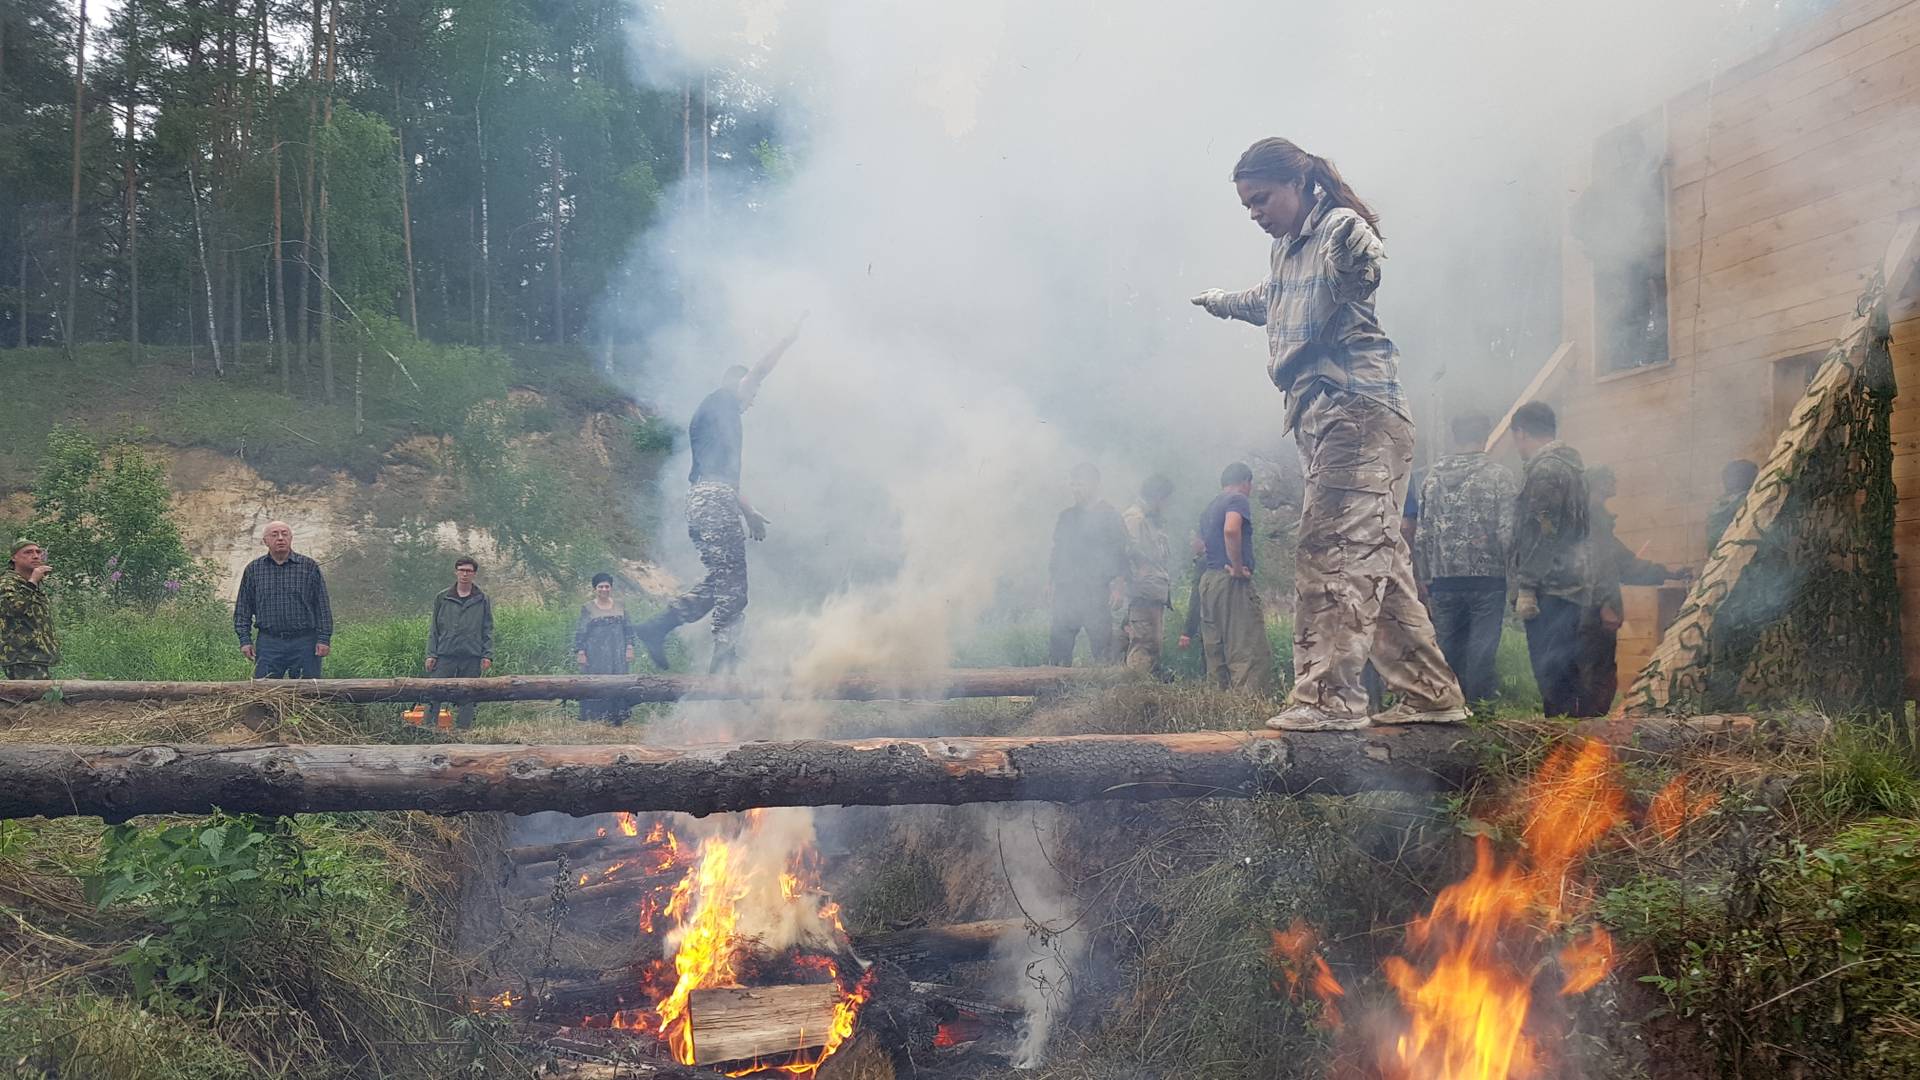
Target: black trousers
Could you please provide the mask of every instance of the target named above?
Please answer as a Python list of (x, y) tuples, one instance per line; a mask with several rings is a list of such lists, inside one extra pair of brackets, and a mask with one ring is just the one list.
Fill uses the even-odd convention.
[(1542, 699), (1543, 712), (1547, 716), (1574, 716), (1580, 707), (1580, 683), (1579, 679), (1580, 631), (1583, 609), (1580, 604), (1557, 597), (1539, 597), (1539, 615), (1525, 623), (1531, 665)]
[(1586, 718), (1606, 716), (1610, 710), (1618, 690), (1617, 629), (1607, 629), (1599, 620), (1599, 608), (1590, 608), (1585, 614), (1579, 632), (1579, 704), (1574, 716)]
[[(481, 656), (439, 656), (436, 661), (435, 667), (429, 676), (433, 678), (479, 678), (482, 674), (480, 665)], [(455, 706), (455, 726), (463, 730), (472, 728), (476, 707), (472, 701)], [(440, 702), (431, 699), (427, 704), (426, 722), (430, 725), (437, 723)]]
[(1497, 694), (1496, 659), (1504, 623), (1507, 586), (1505, 578), (1485, 577), (1443, 577), (1432, 580), (1429, 590), (1429, 608), (1439, 645), (1468, 702), (1488, 701)]
[(1109, 587), (1105, 582), (1092, 585), (1056, 586), (1049, 635), (1049, 661), (1054, 666), (1070, 666), (1079, 632), (1084, 629), (1087, 635), (1091, 660), (1095, 666), (1111, 663), (1113, 659), (1114, 623)]
[(263, 633), (256, 635), (254, 679), (270, 678), (317, 679), (322, 677), (322, 659), (314, 654), (317, 638), (314, 634), (291, 637), (272, 636)]

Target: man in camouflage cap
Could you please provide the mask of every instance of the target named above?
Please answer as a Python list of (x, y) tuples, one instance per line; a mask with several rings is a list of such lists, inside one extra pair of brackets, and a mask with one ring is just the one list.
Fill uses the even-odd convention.
[(48, 679), (50, 667), (58, 662), (58, 650), (54, 632), (50, 599), (44, 584), (52, 570), (38, 544), (22, 537), (12, 545), (10, 569), (0, 575), (0, 665), (8, 679)]
[(1422, 485), (1414, 544), (1414, 563), (1427, 596), (1438, 643), (1468, 702), (1488, 701), (1497, 691), (1495, 661), (1505, 616), (1508, 552), (1512, 541), (1517, 484), (1510, 470), (1489, 458), (1484, 449), (1492, 428), (1488, 418), (1478, 414), (1457, 417), (1451, 422), (1452, 452), (1432, 466)]

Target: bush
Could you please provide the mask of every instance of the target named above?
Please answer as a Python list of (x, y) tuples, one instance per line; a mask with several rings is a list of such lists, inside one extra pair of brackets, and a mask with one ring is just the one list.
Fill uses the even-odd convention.
[(172, 514), (171, 497), (163, 470), (136, 447), (120, 442), (103, 450), (83, 432), (57, 427), (50, 435), (34, 493), (34, 511), (26, 532), (45, 549), (63, 591), (88, 591), (117, 602), (151, 601), (204, 584), (209, 572), (189, 556)]

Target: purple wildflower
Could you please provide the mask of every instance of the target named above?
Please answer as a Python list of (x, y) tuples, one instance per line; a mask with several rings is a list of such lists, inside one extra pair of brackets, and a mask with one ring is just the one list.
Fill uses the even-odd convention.
[(114, 555), (115, 556), (110, 556), (106, 563), (106, 568), (111, 570), (118, 566), (119, 561), (118, 556)]
[(170, 592), (177, 592), (181, 587), (181, 582), (170, 579), (164, 582), (163, 587)]
[(110, 575), (110, 580), (116, 583), (123, 579), (123, 573), (115, 569)]

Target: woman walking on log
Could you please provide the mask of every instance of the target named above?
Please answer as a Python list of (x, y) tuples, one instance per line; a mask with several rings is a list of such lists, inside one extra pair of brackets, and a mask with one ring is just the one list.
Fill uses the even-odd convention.
[[(1384, 254), (1377, 218), (1329, 161), (1278, 137), (1255, 142), (1239, 159), (1231, 178), (1254, 223), (1273, 238), (1269, 276), (1245, 292), (1207, 291), (1191, 300), (1213, 315), (1265, 326), (1270, 350), (1269, 375), (1285, 396), (1285, 428), (1295, 434), (1307, 481), (1296, 550), (1295, 683), (1287, 707), (1267, 724), (1285, 730), (1354, 729), (1373, 723), (1454, 722), (1467, 717), (1461, 692), (1438, 647), (1428, 614), (1417, 596), (1408, 547), (1397, 527), (1412, 465), (1413, 424), (1398, 377), (1397, 350), (1377, 321), (1373, 299)], [(1362, 671), (1370, 660), (1398, 704), (1371, 716)]]
[[(613, 577), (603, 571), (593, 576), (593, 596), (582, 605), (576, 625), (574, 640), (577, 661), (582, 672), (588, 674), (628, 674), (634, 657), (634, 632), (623, 603), (613, 597)], [(606, 720), (614, 726), (621, 726), (629, 715), (630, 706), (623, 703), (594, 699), (583, 699), (580, 703), (580, 717), (583, 722)]]

